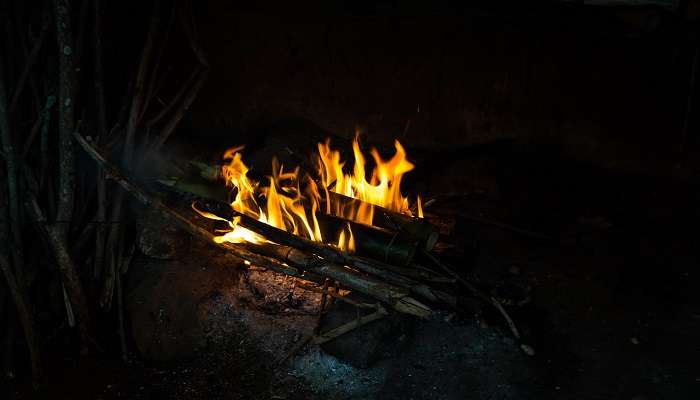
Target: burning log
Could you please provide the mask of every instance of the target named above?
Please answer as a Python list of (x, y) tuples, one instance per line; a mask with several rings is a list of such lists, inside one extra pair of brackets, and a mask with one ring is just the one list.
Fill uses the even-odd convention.
[[(402, 232), (403, 236), (413, 238), (429, 251), (433, 249), (439, 238), (438, 229), (425, 219), (410, 216), (376, 205), (368, 203), (362, 200), (344, 195), (333, 191), (327, 190), (320, 193), (322, 202), (329, 201), (341, 209), (373, 209), (374, 215), (372, 222), (373, 226), (393, 232)], [(194, 194), (214, 200), (227, 201), (229, 196), (222, 194), (220, 186), (208, 185), (205, 181), (217, 181), (221, 177), (218, 172), (221, 168), (214, 168), (205, 164), (190, 161), (191, 166), (198, 169), (201, 179), (191, 180), (184, 179), (170, 180), (160, 180), (159, 182), (177, 190)], [(373, 247), (368, 249), (370, 254), (382, 254), (386, 249), (375, 249)], [(399, 259), (404, 258), (412, 259), (413, 253), (407, 258), (403, 248), (399, 255)], [(257, 176), (252, 172), (248, 172), (250, 176), (259, 181), (263, 180), (261, 176)], [(341, 218), (337, 216), (319, 213), (319, 217), (323, 215)], [(389, 257), (385, 257), (384, 261), (389, 261)], [(328, 199), (324, 198), (324, 192)]]
[[(372, 222), (376, 226), (390, 230), (403, 232), (415, 238), (429, 251), (433, 249), (438, 240), (439, 236), (438, 229), (423, 218), (418, 218), (392, 211), (376, 205), (372, 205), (375, 214)], [(333, 202), (337, 202), (343, 206), (362, 207), (367, 207), (367, 204), (361, 200), (343, 195), (329, 190), (328, 194)]]
[[(402, 232), (393, 232), (382, 228), (366, 225), (335, 216), (321, 213), (317, 215), (320, 230), (325, 238), (330, 236), (348, 226), (354, 238), (355, 250), (358, 255), (369, 257), (387, 263), (403, 266), (407, 266), (412, 260), (417, 248), (417, 243), (412, 236)], [(194, 207), (198, 210), (207, 212), (229, 221), (234, 219), (237, 215), (230, 205), (219, 201), (213, 202), (198, 201)], [(308, 207), (303, 208), (309, 212)]]
[[(260, 235), (275, 243), (303, 250), (317, 255), (335, 264), (346, 265), (366, 273), (376, 276), (419, 295), (431, 301), (445, 303), (453, 306), (456, 302), (453, 296), (435, 290), (423, 284), (403, 276), (396, 272), (397, 268), (389, 264), (364, 258), (346, 253), (338, 248), (290, 234), (277, 228), (258, 221), (251, 217), (233, 210), (227, 203), (205, 203), (200, 201), (194, 203), (194, 208), (227, 218), (239, 218), (239, 225)], [(270, 251), (264, 244), (254, 245), (263, 252)]]

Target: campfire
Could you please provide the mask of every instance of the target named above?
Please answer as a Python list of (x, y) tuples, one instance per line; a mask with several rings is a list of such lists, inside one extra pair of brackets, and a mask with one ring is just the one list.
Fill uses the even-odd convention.
[[(415, 251), (414, 245), (400, 239), (379, 221), (383, 218), (393, 218), (396, 224), (426, 225), (416, 218), (424, 218), (420, 195), (411, 207), (408, 199), (401, 191), (402, 176), (414, 168), (400, 142), (395, 140), (396, 152), (390, 160), (383, 160), (376, 149), (370, 150), (375, 164), (369, 181), (366, 176), (366, 163), (357, 135), (353, 142), (354, 163), (350, 174), (343, 169), (347, 162), (341, 160), (340, 152), (332, 149), (330, 139), (318, 144), (317, 171), (301, 171), (299, 166), (287, 170), (273, 157), (270, 177), (266, 177), (264, 185), (249, 176), (250, 170), (243, 160), (243, 146), (227, 150), (223, 156), (227, 163), (221, 167), (220, 175), (227, 186), (233, 189), (234, 199), (231, 204), (232, 209), (287, 232), (318, 242), (335, 245), (339, 248), (350, 253), (360, 252), (381, 256), (384, 250), (384, 262), (396, 255), (396, 251), (403, 252), (403, 261), (407, 263)], [(240, 217), (234, 217), (229, 223), (231, 229), (213, 239), (219, 243), (256, 243), (267, 242), (265, 238), (239, 225)], [(420, 238), (430, 250), (437, 239), (436, 232), (430, 232), (426, 238)], [(221, 220), (221, 216), (194, 208), (206, 218)], [(369, 242), (375, 242), (385, 239), (381, 249)]]
[[(487, 294), (440, 259), (433, 249), (438, 239), (438, 230), (427, 219), (419, 196), (412, 203), (401, 191), (402, 176), (414, 168), (401, 144), (395, 141), (395, 155), (386, 162), (375, 148), (370, 151), (375, 165), (368, 181), (365, 174), (366, 162), (357, 137), (352, 144), (354, 159), (352, 173), (347, 172), (339, 151), (332, 149), (330, 141), (318, 144), (318, 154), (314, 157), (316, 168), (298, 166), (289, 170), (273, 158), (271, 175), (266, 178), (257, 176), (243, 161), (243, 147), (232, 148), (224, 153), (225, 164), (212, 175), (210, 166), (197, 164), (202, 176), (208, 177), (212, 186), (225, 185), (231, 190), (227, 200), (217, 197), (214, 190), (201, 190), (168, 181), (167, 186), (190, 192), (198, 198), (191, 204), (197, 215), (226, 225), (225, 229), (209, 230), (189, 216), (171, 207), (157, 194), (145, 189), (108, 161), (82, 136), (75, 134), (75, 138), (85, 151), (105, 169), (109, 176), (137, 198), (197, 237), (214, 244), (245, 261), (246, 266), (256, 266), (297, 279), (297, 287), (321, 294), (321, 314), (329, 297), (372, 312), (322, 334), (318, 329), (292, 349), (292, 354), (309, 341), (321, 344), (394, 312), (429, 319), (437, 309), (460, 310), (460, 284), (472, 295), (491, 305), (501, 314), (514, 337), (520, 342), (520, 334), (513, 321), (497, 299)], [(520, 347), (526, 354), (535, 354), (530, 346), (519, 342)], [(360, 300), (348, 298), (347, 293), (360, 294)]]

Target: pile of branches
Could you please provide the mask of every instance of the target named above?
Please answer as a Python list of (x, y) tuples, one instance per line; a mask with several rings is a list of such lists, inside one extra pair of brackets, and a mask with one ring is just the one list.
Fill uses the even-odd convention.
[[(214, 234), (193, 220), (194, 212), (184, 213), (166, 203), (160, 194), (147, 189), (110, 161), (88, 140), (76, 132), (75, 139), (90, 157), (116, 182), (143, 204), (206, 243), (220, 247), (247, 263), (298, 279), (300, 288), (321, 293), (321, 316), (328, 296), (347, 302), (359, 308), (372, 309), (374, 313), (361, 317), (329, 332), (320, 333), (318, 325), (313, 334), (302, 340), (302, 344), (312, 339), (317, 343), (323, 343), (386, 315), (388, 309), (420, 318), (431, 318), (435, 307), (459, 311), (461, 291), (454, 288), (455, 282), (468, 289), (469, 294), (495, 307), (502, 316), (515, 339), (520, 341), (520, 335), (513, 321), (497, 299), (492, 297), (442, 262), (431, 251), (436, 239), (436, 231), (425, 219), (410, 217), (375, 206), (375, 219), (391, 220), (390, 228), (376, 229), (366, 226), (362, 237), (356, 237), (357, 250), (364, 246), (364, 256), (344, 251), (337, 247), (304, 238), (259, 221), (255, 218), (235, 210), (227, 202), (202, 193), (215, 193), (215, 190), (190, 191), (201, 198), (193, 203), (192, 208), (225, 221), (236, 220), (238, 225), (251, 231), (266, 239), (263, 243), (230, 243), (214, 240)], [(407, 240), (418, 248), (424, 260), (431, 262), (430, 267), (417, 264), (411, 254), (390, 251), (398, 241)], [(340, 295), (339, 288), (360, 293), (370, 302), (359, 302)], [(361, 233), (362, 225), (341, 219), (340, 224), (352, 224), (353, 231)], [(401, 255), (402, 264), (394, 264), (389, 261), (389, 254)], [(531, 347), (523, 343), (519, 343), (521, 349), (528, 354), (535, 354)], [(389, 234), (389, 239), (382, 243), (378, 238), (385, 232)], [(328, 287), (331, 281), (336, 290), (332, 292)], [(374, 243), (371, 245), (363, 244), (362, 240)], [(361, 201), (348, 198), (347, 201)]]
[[(201, 89), (208, 75), (207, 59), (198, 43), (191, 5), (189, 1), (153, 2), (150, 20), (139, 41), (144, 45), (132, 60), (125, 60), (129, 53), (120, 47), (126, 40), (120, 36), (138, 30), (138, 20), (116, 24), (122, 31), (106, 38), (104, 24), (120, 4), (95, 0), (48, 0), (40, 3), (15, 0), (0, 3), (0, 25), (3, 35), (0, 51), (0, 140), (1, 144), (0, 237), (0, 310), (7, 349), (12, 349), (16, 340), (15, 327), (19, 321), (28, 350), (34, 382), (41, 381), (42, 353), (48, 338), (75, 326), (82, 351), (94, 351), (100, 348), (100, 335), (92, 322), (97, 312), (112, 315), (120, 333), (122, 352), (126, 355), (121, 304), (121, 276), (129, 266), (133, 245), (125, 221), (125, 192), (106, 178), (105, 171), (78, 167), (84, 161), (75, 149), (74, 135), (79, 132), (92, 137), (94, 144), (132, 170), (138, 165), (137, 148), (147, 155), (158, 150), (172, 134)], [(56, 305), (56, 298), (49, 293), (59, 293), (61, 316), (39, 321), (37, 316)], [(176, 57), (188, 77), (179, 77), (167, 67), (169, 57)], [(14, 375), (12, 354), (6, 354), (3, 367), (5, 376)], [(126, 73), (105, 63), (115, 59), (129, 67)], [(104, 46), (105, 38), (114, 48)]]

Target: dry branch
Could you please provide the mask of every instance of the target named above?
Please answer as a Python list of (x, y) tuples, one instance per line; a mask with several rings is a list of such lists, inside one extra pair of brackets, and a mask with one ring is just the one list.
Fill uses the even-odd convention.
[(73, 308), (77, 316), (79, 331), (84, 347), (94, 343), (93, 337), (91, 331), (91, 323), (85, 294), (77, 272), (77, 268), (68, 250), (65, 240), (65, 236), (61, 230), (55, 226), (49, 225), (43, 212), (40, 207), (34, 194), (28, 191), (26, 194), (26, 207), (31, 216), (52, 250), (62, 276), (62, 281), (67, 291)]
[(425, 318), (429, 317), (432, 311), (425, 305), (410, 297), (407, 290), (368, 276), (364, 276), (348, 268), (316, 256), (312, 255), (293, 247), (268, 243), (249, 245), (245, 247), (267, 256), (275, 258), (283, 262), (298, 268), (312, 272), (339, 282), (345, 286), (379, 300), (389, 305), (397, 311)]
[(346, 297), (327, 289), (312, 286), (299, 283), (295, 286), (308, 291), (312, 291), (318, 293), (324, 294), (333, 298), (349, 304), (359, 308), (374, 309), (375, 311), (379, 307), (377, 304), (361, 303)]
[(44, 21), (41, 32), (27, 58), (25, 67), (17, 81), (16, 88), (9, 105), (9, 113), (11, 114), (14, 112), (27, 81), (30, 75), (32, 69), (37, 59), (48, 31), (49, 26), (48, 19)]
[(360, 317), (338, 327), (314, 337), (313, 342), (319, 345), (330, 341), (360, 327), (382, 318), (389, 313), (381, 307), (380, 309), (368, 315)]
[(453, 306), (455, 302), (451, 296), (435, 291), (424, 285), (393, 272), (396, 268), (388, 264), (348, 254), (335, 247), (290, 234), (277, 228), (259, 221), (245, 214), (235, 211), (226, 203), (207, 204), (200, 202), (195, 202), (196, 208), (208, 211), (216, 215), (220, 215), (229, 220), (233, 217), (240, 217), (239, 225), (256, 233), (275, 243), (301, 250), (301, 251), (315, 254), (330, 263), (341, 266), (346, 265), (382, 278), (394, 285), (398, 285), (431, 301), (441, 301)]
[(158, 150), (165, 142), (174, 131), (180, 121), (196, 98), (207, 79), (208, 75), (208, 68), (204, 68), (199, 71), (197, 80), (192, 86), (185, 97), (182, 101), (174, 114), (156, 139), (152, 147), (153, 150)]

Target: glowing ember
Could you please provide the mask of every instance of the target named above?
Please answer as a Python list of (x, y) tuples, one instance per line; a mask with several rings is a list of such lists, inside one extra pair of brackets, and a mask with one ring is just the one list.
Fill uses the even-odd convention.
[[(242, 161), (242, 146), (230, 149), (223, 154), (227, 164), (222, 167), (222, 174), (228, 186), (236, 189), (236, 194), (231, 206), (234, 210), (255, 218), (260, 221), (296, 235), (320, 242), (331, 242), (331, 238), (323, 238), (317, 217), (318, 211), (367, 225), (372, 225), (375, 205), (397, 212), (412, 216), (408, 199), (401, 194), (400, 186), (403, 174), (412, 170), (415, 166), (407, 160), (405, 150), (399, 142), (395, 141), (396, 153), (390, 160), (383, 160), (376, 149), (370, 150), (375, 164), (370, 180), (366, 179), (365, 158), (361, 151), (357, 136), (353, 142), (354, 163), (351, 175), (344, 171), (345, 162), (341, 160), (339, 152), (331, 149), (330, 140), (318, 144), (318, 172), (321, 188), (307, 175), (300, 179), (299, 167), (288, 171), (273, 158), (272, 163), (272, 175), (268, 177), (268, 184), (264, 186), (247, 176), (249, 169)], [(215, 241), (237, 243), (247, 242), (254, 243), (266, 242), (263, 237), (238, 225), (239, 217), (229, 221), (210, 213), (195, 210), (206, 218), (228, 221), (230, 229), (220, 236), (215, 237)], [(337, 234), (337, 240), (334, 244), (347, 252), (355, 251), (355, 239), (349, 223), (345, 224)], [(361, 200), (362, 202), (342, 201), (342, 197), (331, 195), (331, 192)], [(423, 218), (421, 202), (419, 197), (416, 204), (418, 217)]]

